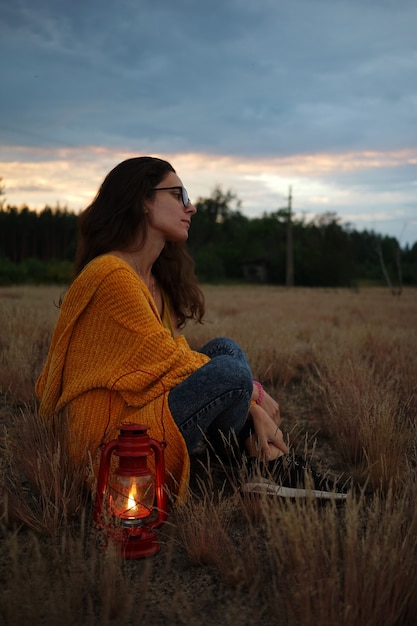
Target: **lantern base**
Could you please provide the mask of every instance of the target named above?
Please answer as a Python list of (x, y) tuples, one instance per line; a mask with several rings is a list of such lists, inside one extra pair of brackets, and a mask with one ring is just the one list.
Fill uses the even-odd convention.
[(125, 559), (137, 559), (152, 556), (160, 551), (160, 546), (157, 540), (157, 536), (155, 532), (149, 528), (145, 527), (133, 530), (123, 529), (123, 532), (116, 537), (112, 538), (114, 544)]

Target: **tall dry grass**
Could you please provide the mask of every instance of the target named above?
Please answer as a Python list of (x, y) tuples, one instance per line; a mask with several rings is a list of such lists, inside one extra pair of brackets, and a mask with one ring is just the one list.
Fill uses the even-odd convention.
[(63, 291), (63, 287), (27, 287), (18, 287), (0, 288), (0, 394), (14, 402), (31, 402), (33, 398), (33, 389), (35, 381), (46, 357), (55, 321), (58, 315), (60, 298)]
[(417, 625), (416, 462), (417, 290), (406, 290), (398, 299), (382, 288), (359, 291), (286, 289), (267, 287), (206, 287), (207, 324), (187, 328), (188, 339), (195, 348), (216, 335), (233, 336), (249, 354), (254, 374), (280, 402), (284, 428), (293, 446), (327, 472), (352, 475), (355, 487), (344, 505), (320, 505), (314, 500), (287, 502), (259, 497), (243, 499), (227, 473), (212, 467), (205, 457), (193, 460), (195, 475), (189, 502), (169, 514), (168, 522), (160, 531), (161, 552), (150, 560), (124, 562), (110, 550), (104, 551), (91, 522), (91, 500), (82, 487), (88, 467), (74, 468), (66, 455), (66, 424), (45, 425), (37, 415), (32, 388), (43, 361), (56, 317), (60, 288), (0, 289), (1, 494), (0, 624), (46, 623), (53, 624), (188, 624), (343, 625)]

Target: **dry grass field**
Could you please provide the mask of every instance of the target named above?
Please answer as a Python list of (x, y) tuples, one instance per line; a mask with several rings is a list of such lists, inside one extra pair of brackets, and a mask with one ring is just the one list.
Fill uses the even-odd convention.
[(194, 476), (188, 504), (169, 513), (168, 521), (159, 532), (161, 551), (149, 560), (123, 561), (110, 549), (102, 550), (100, 534), (93, 528), (91, 499), (82, 488), (84, 475), (70, 464), (65, 447), (65, 426), (53, 429), (38, 418), (32, 388), (45, 358), (58, 308), (61, 288), (0, 288), (0, 437), (1, 469), (0, 626), (47, 625), (187, 625), (386, 626), (417, 625), (417, 501), (416, 478), (417, 448), (417, 289), (406, 289), (400, 297), (393, 297), (387, 289), (337, 290), (260, 287), (209, 287), (204, 287), (207, 303), (207, 323), (185, 329), (193, 348), (218, 335), (229, 336), (240, 342), (250, 358), (254, 375), (280, 403), (283, 429), (293, 447), (325, 472), (351, 476), (354, 487), (344, 505), (320, 504), (311, 499), (289, 502), (273, 498), (243, 499), (227, 475), (207, 462), (204, 454), (193, 460)]

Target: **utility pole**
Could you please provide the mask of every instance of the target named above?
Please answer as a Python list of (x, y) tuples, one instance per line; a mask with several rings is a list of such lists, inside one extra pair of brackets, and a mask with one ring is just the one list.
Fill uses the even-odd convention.
[(294, 286), (294, 264), (293, 241), (292, 216), (292, 191), (290, 186), (289, 191), (288, 199), (287, 220), (287, 226), (286, 249), (286, 286), (289, 287)]

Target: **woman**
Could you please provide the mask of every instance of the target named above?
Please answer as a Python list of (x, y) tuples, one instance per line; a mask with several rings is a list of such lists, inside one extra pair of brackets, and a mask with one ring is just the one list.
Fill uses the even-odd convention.
[[(167, 440), (165, 455), (169, 489), (181, 499), (187, 496), (190, 463), (189, 456), (203, 435), (208, 438), (215, 452), (222, 456), (226, 442), (234, 440), (248, 456), (277, 464), (289, 452), (280, 429), (279, 406), (252, 377), (247, 358), (235, 342), (222, 338), (211, 341), (198, 352), (191, 350), (180, 331), (189, 319), (201, 322), (204, 314), (204, 298), (195, 280), (193, 262), (184, 248), (195, 209), (173, 167), (166, 161), (151, 157), (137, 157), (121, 162), (106, 177), (92, 203), (80, 216), (79, 240), (75, 264), (75, 278), (63, 301), (47, 360), (36, 387), (41, 415), (50, 416), (67, 411), (71, 434), (70, 450), (75, 460), (81, 461), (86, 451), (95, 458), (102, 443), (114, 438), (120, 423), (131, 421), (148, 424), (150, 437)], [(251, 482), (253, 489), (261, 483)]]

